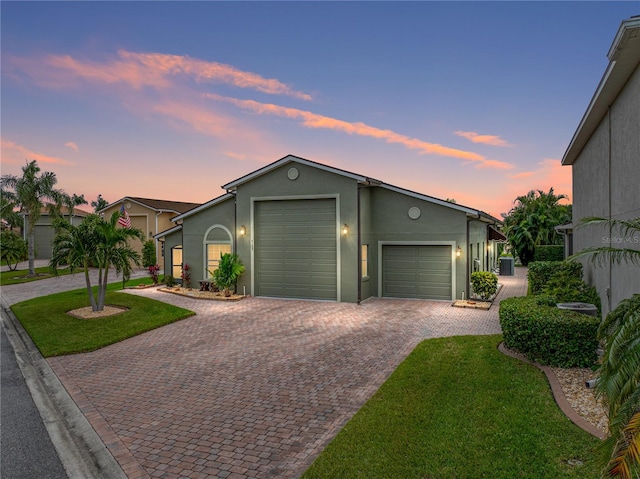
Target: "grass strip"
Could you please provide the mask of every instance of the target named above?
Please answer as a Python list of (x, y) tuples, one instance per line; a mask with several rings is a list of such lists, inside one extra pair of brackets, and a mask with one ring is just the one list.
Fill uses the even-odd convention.
[(421, 343), (390, 377), (379, 390), (347, 424), (305, 473), (302, 479), (323, 478), (447, 479), (512, 478), (558, 479), (565, 478), (599, 478), (597, 467), (591, 462), (594, 449), (600, 441), (571, 423), (556, 405), (545, 376), (538, 369), (503, 355), (496, 349), (502, 336), (465, 336), (427, 340)]
[[(70, 316), (67, 311), (89, 306), (89, 301), (86, 289), (82, 289), (50, 295), (18, 303), (12, 306), (13, 311), (44, 357), (86, 352), (92, 351), (182, 319), (194, 315), (192, 311), (155, 300), (119, 292), (123, 285), (121, 282), (109, 284), (105, 304), (130, 308), (125, 312), (113, 316), (91, 319), (81, 319)], [(146, 278), (127, 282), (128, 286), (147, 282)]]
[[(53, 277), (55, 276), (51, 272), (48, 266), (36, 268), (35, 269), (36, 276), (30, 277), (28, 276), (29, 270), (4, 271), (0, 273), (0, 284), (4, 286), (16, 284), (21, 284)], [(67, 275), (71, 273), (68, 268), (58, 269), (58, 276)], [(81, 270), (77, 270), (73, 271), (78, 274)]]

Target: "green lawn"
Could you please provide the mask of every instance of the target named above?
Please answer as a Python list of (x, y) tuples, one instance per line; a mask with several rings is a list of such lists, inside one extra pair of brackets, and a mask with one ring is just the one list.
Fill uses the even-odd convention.
[[(55, 276), (51, 273), (49, 268), (47, 266), (43, 267), (35, 268), (37, 276), (33, 277), (27, 277), (29, 270), (21, 270), (0, 272), (0, 284), (4, 286), (8, 285), (19, 284), (35, 281), (52, 277)], [(70, 274), (70, 270), (66, 269), (59, 269), (58, 274), (59, 276)], [(81, 270), (77, 270), (74, 272), (81, 272)]]
[(538, 369), (501, 354), (496, 348), (502, 336), (467, 336), (428, 340), (421, 343), (329, 445), (305, 473), (302, 479), (321, 478), (447, 479), (580, 478), (599, 478), (596, 467), (590, 462), (595, 447), (600, 441), (572, 424), (556, 405), (545, 376)]
[[(84, 320), (70, 316), (65, 312), (90, 305), (86, 289), (82, 289), (45, 296), (15, 304), (12, 309), (44, 357), (91, 351), (193, 315), (192, 311), (170, 305), (162, 302), (116, 291), (123, 286), (121, 282), (109, 285), (105, 304), (123, 306), (130, 310), (114, 316)], [(127, 285), (150, 282), (148, 278), (129, 281)]]

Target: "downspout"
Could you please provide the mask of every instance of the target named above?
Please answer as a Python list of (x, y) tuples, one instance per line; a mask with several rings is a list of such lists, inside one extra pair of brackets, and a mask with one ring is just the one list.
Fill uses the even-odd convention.
[[(155, 226), (154, 237), (159, 233), (158, 228), (158, 216), (162, 214), (162, 210), (160, 210), (155, 216)], [(159, 240), (156, 238), (154, 238), (155, 242), (155, 247), (157, 259), (159, 257), (161, 252), (158, 247), (159, 245)]]
[[(612, 195), (611, 191), (612, 179), (612, 142), (611, 135), (612, 137), (611, 116), (611, 108), (609, 105), (607, 110), (608, 130), (608, 221), (609, 219), (608, 226), (609, 231), (608, 238), (611, 238), (612, 234), (612, 227), (611, 223), (612, 215)], [(609, 264), (609, 274), (608, 285), (606, 292), (609, 312), (611, 309), (611, 297), (612, 275), (613, 263), (610, 259)]]
[(361, 206), (360, 202), (361, 190), (361, 186), (359, 183), (357, 186), (357, 259), (358, 263), (357, 268), (357, 302), (358, 306), (361, 302), (362, 296), (362, 256), (361, 223), (361, 212), (360, 210)]

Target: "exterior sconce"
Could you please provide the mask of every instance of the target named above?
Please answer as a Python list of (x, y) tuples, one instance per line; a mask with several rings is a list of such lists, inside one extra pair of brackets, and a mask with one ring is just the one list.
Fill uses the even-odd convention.
[(459, 245), (456, 249), (455, 255), (456, 253), (456, 258), (461, 258), (462, 252), (461, 248), (460, 247)]
[(239, 229), (239, 235), (241, 236), (245, 236), (247, 231), (245, 225), (242, 225)]
[(347, 224), (344, 224), (341, 231), (343, 236), (344, 236), (348, 235), (349, 231), (349, 228)]

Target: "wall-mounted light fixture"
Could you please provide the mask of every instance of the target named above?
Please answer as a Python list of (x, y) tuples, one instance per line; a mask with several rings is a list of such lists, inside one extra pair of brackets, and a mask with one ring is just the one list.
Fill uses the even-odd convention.
[(344, 224), (341, 231), (343, 236), (344, 236), (348, 235), (349, 231), (349, 228), (347, 224)]
[(459, 245), (456, 249), (456, 258), (460, 258), (462, 254), (462, 250)]
[(245, 236), (247, 232), (246, 227), (245, 225), (241, 225), (239, 229), (239, 235), (241, 236)]

